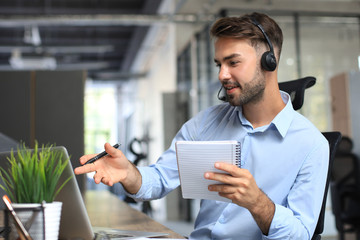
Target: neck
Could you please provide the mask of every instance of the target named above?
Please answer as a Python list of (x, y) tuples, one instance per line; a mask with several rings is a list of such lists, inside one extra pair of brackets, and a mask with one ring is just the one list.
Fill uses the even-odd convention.
[(275, 117), (285, 106), (285, 104), (282, 99), (281, 95), (279, 91), (278, 83), (276, 78), (267, 80), (267, 85), (264, 92), (262, 99), (253, 103), (251, 102), (242, 106), (243, 109), (243, 113), (246, 118), (252, 125), (254, 129), (263, 126), (268, 125)]

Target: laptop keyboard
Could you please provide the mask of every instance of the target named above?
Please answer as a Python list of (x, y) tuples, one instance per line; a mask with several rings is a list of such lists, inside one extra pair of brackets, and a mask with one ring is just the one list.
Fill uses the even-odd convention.
[(96, 233), (95, 240), (107, 240), (126, 239), (131, 237), (135, 237), (132, 235), (121, 234), (116, 233), (112, 233), (98, 232), (100, 233)]

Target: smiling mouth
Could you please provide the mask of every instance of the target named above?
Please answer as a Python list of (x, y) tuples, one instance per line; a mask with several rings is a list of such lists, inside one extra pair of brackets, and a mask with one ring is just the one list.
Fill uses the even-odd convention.
[(239, 86), (225, 86), (223, 87), (227, 90), (231, 90), (238, 87)]
[(240, 84), (236, 82), (232, 82), (228, 81), (229, 82), (224, 82), (223, 84), (223, 88), (228, 91), (232, 90), (233, 89), (238, 88), (242, 89), (241, 88)]
[(239, 84), (233, 83), (231, 84), (226, 84), (223, 86), (227, 93), (227, 94), (231, 94), (232, 93), (234, 89), (239, 89), (237, 88), (241, 89), (241, 86)]

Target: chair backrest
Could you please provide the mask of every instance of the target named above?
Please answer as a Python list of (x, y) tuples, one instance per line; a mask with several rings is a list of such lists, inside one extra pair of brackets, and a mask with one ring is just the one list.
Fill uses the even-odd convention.
[[(345, 184), (354, 184), (356, 187), (360, 182), (360, 175), (359, 177), (360, 171), (359, 160), (357, 155), (353, 153), (352, 149), (353, 147), (353, 143), (351, 139), (347, 136), (343, 136), (339, 145), (338, 150), (336, 154), (334, 163), (334, 167), (331, 174), (331, 181), (335, 182), (339, 187)], [(358, 186), (359, 190), (360, 192), (360, 186)]]
[(304, 100), (305, 90), (308, 88), (312, 87), (316, 82), (316, 78), (311, 76), (301, 78), (284, 82), (280, 82), (279, 85), (280, 90), (287, 92), (290, 96), (292, 100), (292, 104), (294, 109), (297, 110), (301, 108), (303, 104)]
[(332, 209), (335, 219), (335, 223), (340, 239), (344, 239), (346, 232), (354, 232), (358, 231), (358, 240), (360, 236), (359, 226), (360, 216), (360, 165), (360, 160), (356, 154), (354, 154), (352, 150), (353, 144), (352, 140), (346, 136), (342, 138), (335, 156), (333, 168), (331, 174), (331, 180), (330, 185)]
[[(341, 132), (323, 132), (324, 137), (328, 140), (330, 152), (329, 157), (329, 165), (326, 184), (325, 187), (322, 205), (316, 228), (313, 235), (312, 240), (317, 240), (321, 239), (321, 233), (323, 232), (324, 226), (325, 211), (327, 195), (328, 192), (332, 169), (337, 148), (341, 139)], [(316, 78), (310, 76), (294, 80), (279, 83), (279, 89), (286, 92), (290, 95), (292, 103), (294, 109), (297, 110), (301, 108), (304, 102), (305, 90), (313, 86), (316, 82)]]
[(336, 151), (341, 140), (341, 133), (339, 132), (323, 132), (323, 134), (328, 141), (329, 143), (329, 147), (330, 151), (329, 156), (329, 164), (327, 178), (323, 199), (322, 205), (319, 217), (315, 231), (312, 240), (318, 239), (322, 238), (320, 236), (324, 229), (324, 224), (325, 212), (327, 195), (329, 187), (329, 185), (331, 177), (331, 173), (333, 166)]

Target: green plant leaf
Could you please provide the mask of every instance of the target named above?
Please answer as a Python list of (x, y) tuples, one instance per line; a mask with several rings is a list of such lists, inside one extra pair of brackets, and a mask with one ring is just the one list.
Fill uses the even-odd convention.
[(8, 195), (13, 202), (22, 203), (40, 203), (44, 200), (47, 202), (52, 202), (60, 191), (71, 178), (66, 179), (64, 182), (59, 182), (60, 178), (68, 163), (69, 159), (65, 159), (62, 152), (52, 150), (54, 149), (52, 144), (42, 145), (40, 149), (36, 140), (34, 149), (26, 148), (25, 144), (21, 144), (17, 151), (18, 152), (11, 151), (10, 157), (7, 159), (9, 163), (9, 168), (7, 169), (0, 168), (0, 178), (4, 181), (0, 186)]

